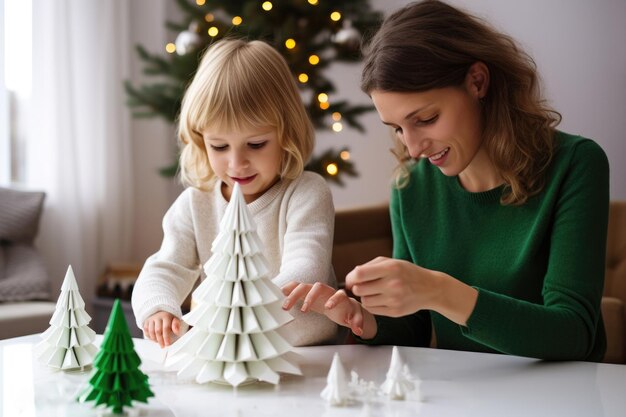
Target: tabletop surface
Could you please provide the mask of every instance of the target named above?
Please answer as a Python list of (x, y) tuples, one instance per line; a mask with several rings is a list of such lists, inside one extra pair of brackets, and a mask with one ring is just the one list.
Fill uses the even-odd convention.
[[(580, 362), (547, 362), (512, 356), (420, 348), (399, 347), (399, 351), (411, 374), (420, 380), (420, 400), (415, 395), (405, 401), (391, 400), (375, 394), (359, 398), (349, 406), (333, 407), (320, 398), (334, 353), (338, 352), (347, 372), (355, 371), (360, 378), (380, 386), (388, 370), (392, 346), (373, 347), (358, 345), (323, 346), (296, 348), (303, 376), (284, 375), (278, 387), (263, 382), (236, 388), (211, 384), (202, 385), (179, 381), (174, 372), (166, 372), (160, 362), (162, 354), (157, 345), (146, 340), (134, 339), (136, 349), (142, 360), (142, 369), (148, 376), (155, 396), (143, 410), (142, 416), (281, 416), (289, 413), (299, 417), (318, 416), (387, 416), (392, 417), (417, 416), (626, 416), (626, 366)], [(4, 417), (64, 416), (97, 416), (97, 412), (88, 404), (78, 404), (73, 400), (86, 384), (91, 372), (59, 372), (42, 365), (34, 358), (32, 348), (40, 340), (38, 335), (0, 340), (0, 408)]]

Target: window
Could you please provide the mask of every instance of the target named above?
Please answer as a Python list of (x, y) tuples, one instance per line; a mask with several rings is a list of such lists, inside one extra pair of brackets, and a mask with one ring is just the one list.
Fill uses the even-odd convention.
[(3, 46), (0, 50), (0, 184), (6, 185), (15, 181), (19, 182), (23, 180), (26, 132), (26, 111), (31, 94), (32, 74), (32, 0), (0, 0), (0, 19), (2, 23), (0, 31), (0, 42)]

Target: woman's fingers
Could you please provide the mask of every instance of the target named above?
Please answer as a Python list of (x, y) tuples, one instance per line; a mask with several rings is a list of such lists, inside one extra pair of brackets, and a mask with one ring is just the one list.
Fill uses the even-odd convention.
[(354, 285), (368, 283), (368, 282), (378, 280), (388, 275), (389, 271), (390, 259), (388, 258), (379, 257), (365, 264), (357, 266), (346, 275), (346, 288), (351, 290)]
[(377, 294), (375, 295), (362, 296), (360, 300), (363, 307), (371, 311), (372, 308), (379, 308), (392, 307), (391, 303), (388, 299), (385, 294)]

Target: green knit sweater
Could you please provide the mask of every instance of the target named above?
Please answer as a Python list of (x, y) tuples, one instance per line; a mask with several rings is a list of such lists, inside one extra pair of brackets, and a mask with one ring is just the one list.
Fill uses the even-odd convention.
[(393, 191), (390, 204), (394, 241), (394, 257), (410, 261), (425, 268), (444, 272), (479, 290), (476, 306), (465, 326), (457, 325), (436, 312), (422, 312), (396, 319), (377, 316), (378, 335), (368, 343), (419, 346), (427, 345), (433, 323), (438, 348), (487, 352), (497, 352), (544, 359), (601, 361), (606, 349), (606, 338), (600, 308), (604, 280), (609, 194), (609, 176), (608, 161), (602, 149), (591, 140), (558, 132), (555, 153), (543, 191), (521, 206), (502, 206), (499, 201), (504, 187), (472, 194), (462, 188), (457, 177), (446, 177), (424, 158), (412, 167), (409, 186)]

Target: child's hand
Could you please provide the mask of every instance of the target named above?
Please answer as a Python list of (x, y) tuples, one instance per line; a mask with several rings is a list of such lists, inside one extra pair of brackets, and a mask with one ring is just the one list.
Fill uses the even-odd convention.
[(344, 290), (337, 290), (327, 285), (318, 282), (314, 284), (309, 284), (294, 282), (293, 281), (283, 286), (282, 291), (287, 296), (283, 304), (283, 309), (288, 310), (293, 307), (298, 300), (303, 299), (303, 304), (300, 311), (306, 312), (310, 310), (326, 315), (329, 319), (342, 326), (349, 327), (354, 334), (367, 339), (373, 337), (376, 333), (376, 323), (374, 317), (370, 313), (363, 309), (360, 303), (354, 299), (348, 297)]
[(162, 348), (171, 344), (172, 338), (172, 333), (178, 336), (180, 333), (181, 324), (179, 318), (167, 312), (161, 311), (149, 317), (144, 323), (143, 330), (145, 336), (154, 341), (159, 343), (160, 347)]

